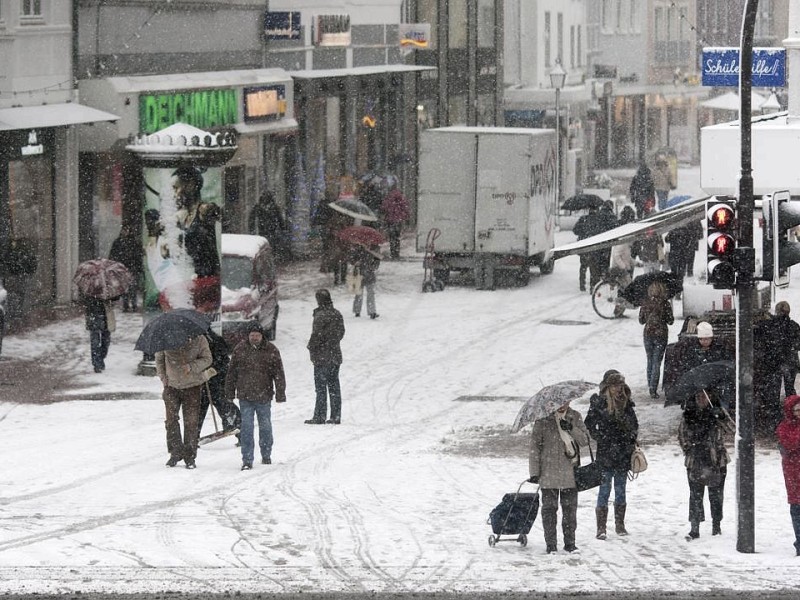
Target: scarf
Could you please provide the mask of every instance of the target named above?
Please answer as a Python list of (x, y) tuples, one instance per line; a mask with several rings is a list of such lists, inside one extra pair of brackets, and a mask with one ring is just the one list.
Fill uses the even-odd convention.
[(573, 464), (577, 464), (579, 455), (577, 446), (571, 434), (560, 427), (560, 421), (566, 418), (566, 412), (562, 414), (556, 411), (556, 426), (559, 434), (565, 446), (565, 455)]

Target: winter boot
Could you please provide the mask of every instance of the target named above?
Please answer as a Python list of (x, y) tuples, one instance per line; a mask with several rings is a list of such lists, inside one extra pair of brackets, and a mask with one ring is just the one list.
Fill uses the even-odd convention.
[(615, 504), (614, 507), (615, 519), (615, 523), (616, 533), (621, 536), (629, 535), (625, 527), (624, 520), (625, 520), (626, 504), (621, 504), (619, 505)]
[(604, 507), (600, 507), (596, 508), (597, 531), (596, 535), (596, 539), (605, 540), (607, 536), (606, 527), (608, 512), (608, 506)]
[(690, 524), (691, 525), (689, 534), (685, 537), (689, 541), (699, 538), (700, 535), (699, 530), (699, 521), (691, 521)]
[(713, 520), (712, 525), (712, 536), (721, 535), (721, 522), (718, 520)]

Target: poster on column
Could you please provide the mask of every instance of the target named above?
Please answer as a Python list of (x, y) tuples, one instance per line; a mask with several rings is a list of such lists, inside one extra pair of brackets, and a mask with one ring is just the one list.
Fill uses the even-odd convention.
[(212, 316), (217, 321), (220, 307), (221, 289), (220, 268), (221, 210), (222, 202), (221, 167), (201, 168), (189, 165), (170, 168), (143, 168), (145, 194), (143, 213), (143, 244), (145, 256), (145, 282), (144, 305), (146, 315), (178, 308), (191, 308)]

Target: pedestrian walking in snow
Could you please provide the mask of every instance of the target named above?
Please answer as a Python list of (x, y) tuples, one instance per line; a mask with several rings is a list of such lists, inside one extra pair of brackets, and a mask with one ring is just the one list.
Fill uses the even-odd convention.
[(652, 172), (653, 183), (657, 200), (658, 210), (662, 211), (666, 209), (670, 190), (674, 190), (676, 186), (674, 181), (672, 172), (666, 157), (659, 155), (656, 159), (654, 168)]
[(659, 398), (658, 389), (662, 365), (668, 339), (668, 326), (674, 323), (674, 318), (671, 303), (667, 296), (666, 286), (660, 282), (654, 282), (648, 288), (648, 295), (640, 307), (639, 318), (639, 323), (644, 325), (643, 334), (643, 341), (647, 358), (647, 368), (646, 372), (649, 390), (651, 398), (655, 399)]
[(123, 225), (118, 236), (112, 244), (109, 254), (109, 259), (123, 264), (131, 274), (131, 281), (126, 291), (122, 296), (123, 312), (137, 312), (138, 306), (138, 293), (140, 288), (143, 272), (143, 248), (141, 240), (133, 231), (129, 225)]
[(238, 396), (241, 414), (241, 428), (240, 435), (242, 462), (242, 470), (252, 470), (254, 455), (254, 419), (258, 417), (259, 433), (259, 446), (262, 464), (271, 464), (271, 454), (273, 443), (273, 434), (271, 420), (271, 403), (274, 396), (276, 403), (286, 402), (284, 369), (280, 353), (276, 346), (265, 339), (263, 328), (258, 321), (252, 321), (248, 328), (248, 338), (238, 343), (232, 354), (225, 382), (225, 398), (231, 401)]
[(212, 355), (212, 369), (216, 373), (207, 380), (207, 385), (202, 386), (201, 403), (198, 423), (200, 435), (210, 405), (213, 405), (221, 419), (224, 432), (239, 428), (241, 419), (238, 407), (232, 402), (226, 400), (224, 388), (230, 359), (230, 350), (228, 345), (222, 337), (209, 328), (205, 333)]
[(785, 399), (784, 408), (784, 418), (775, 431), (780, 445), (783, 471), (791, 517), (795, 536), (794, 546), (796, 551), (796, 555), (800, 557), (800, 396), (792, 395)]
[(367, 313), (371, 319), (375, 319), (379, 316), (376, 309), (375, 297), (376, 277), (376, 272), (380, 265), (380, 258), (374, 249), (368, 249), (360, 245), (356, 245), (351, 252), (351, 261), (354, 267), (352, 275), (361, 283), (355, 287), (354, 292), (353, 312), (356, 317), (360, 316), (365, 291), (366, 293)]
[(115, 316), (112, 301), (84, 296), (80, 299), (84, 305), (85, 323), (86, 328), (90, 333), (90, 344), (91, 360), (95, 374), (105, 370), (105, 362), (110, 344), (111, 332), (115, 331)]
[(778, 345), (781, 357), (781, 369), (783, 380), (785, 397), (796, 395), (795, 382), (798, 371), (798, 350), (800, 350), (800, 325), (790, 318), (791, 307), (787, 301), (781, 301), (776, 304), (774, 318), (778, 326), (777, 331), (779, 338)]
[(536, 420), (533, 425), (529, 458), (530, 483), (539, 483), (542, 501), (541, 514), (547, 553), (557, 553), (557, 515), (559, 500), (562, 511), (562, 531), (565, 551), (571, 553), (576, 551), (575, 536), (577, 524), (577, 505), (578, 493), (575, 482), (574, 469), (580, 462), (579, 447), (589, 445), (589, 435), (580, 413), (570, 408), (568, 402), (546, 418)]
[[(166, 465), (173, 468), (183, 459), (188, 470), (196, 468), (196, 457), (199, 434), (199, 418), (202, 387), (208, 377), (204, 372), (212, 363), (212, 357), (208, 342), (204, 335), (198, 335), (189, 339), (186, 344), (176, 349), (162, 351), (155, 353), (156, 371), (164, 386), (163, 394), (166, 416), (165, 420), (167, 447), (170, 457)], [(183, 418), (183, 436), (182, 438), (179, 419), (180, 412)]]
[(404, 223), (410, 218), (411, 214), (408, 200), (399, 190), (396, 182), (393, 182), (388, 193), (381, 203), (381, 211), (383, 219), (386, 224), (390, 245), (390, 255), (393, 260), (400, 259), (400, 240)]
[(340, 343), (346, 333), (342, 314), (334, 308), (328, 289), (318, 289), (315, 295), (318, 305), (313, 314), (312, 332), (307, 346), (314, 369), (314, 379), (316, 396), (314, 414), (312, 418), (305, 421), (306, 424), (325, 424), (328, 411), (328, 399), (330, 399), (330, 418), (326, 423), (341, 424), (341, 393), (339, 377), (339, 371), (342, 360)]
[(665, 391), (677, 382), (683, 374), (702, 364), (726, 360), (731, 360), (735, 358), (733, 352), (722, 344), (714, 335), (713, 327), (710, 323), (702, 321), (697, 324), (694, 332), (687, 330), (689, 334), (695, 333), (694, 338), (690, 335), (679, 340), (672, 349), (671, 360), (667, 361), (664, 372), (664, 387)]
[(652, 212), (655, 206), (655, 190), (651, 171), (644, 161), (639, 164), (638, 169), (631, 182), (629, 190), (629, 196), (636, 209), (636, 218), (640, 219)]
[(663, 270), (665, 259), (664, 241), (660, 233), (654, 232), (649, 232), (644, 239), (634, 243), (632, 251), (633, 255), (638, 257), (642, 261), (644, 273), (648, 273)]
[(605, 373), (599, 388), (599, 393), (592, 396), (585, 423), (590, 435), (597, 443), (596, 461), (603, 471), (603, 478), (598, 493), (596, 508), (597, 531), (596, 539), (606, 540), (606, 528), (608, 513), (608, 505), (612, 484), (614, 489), (614, 506), (615, 530), (618, 535), (628, 535), (625, 525), (627, 476), (638, 435), (638, 421), (631, 396), (631, 389), (626, 385), (624, 376), (615, 370), (610, 370)]
[(678, 432), (679, 443), (684, 455), (690, 493), (689, 498), (689, 514), (690, 530), (686, 540), (692, 540), (699, 537), (699, 524), (705, 520), (704, 501), (705, 488), (708, 492), (712, 519), (712, 535), (720, 535), (723, 516), (723, 503), (724, 487), (729, 459), (724, 440), (725, 433), (731, 431), (732, 421), (727, 412), (722, 408), (714, 390), (700, 390), (694, 398), (687, 401)]

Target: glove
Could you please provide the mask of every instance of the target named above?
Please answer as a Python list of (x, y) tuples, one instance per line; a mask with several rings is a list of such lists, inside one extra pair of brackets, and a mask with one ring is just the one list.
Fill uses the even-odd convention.
[(573, 427), (572, 423), (569, 421), (565, 419), (561, 419), (560, 421), (559, 419), (559, 424), (562, 430), (567, 431), (571, 431)]
[(539, 476), (537, 475), (533, 475), (529, 477), (528, 482), (534, 484), (538, 484), (539, 480)]

